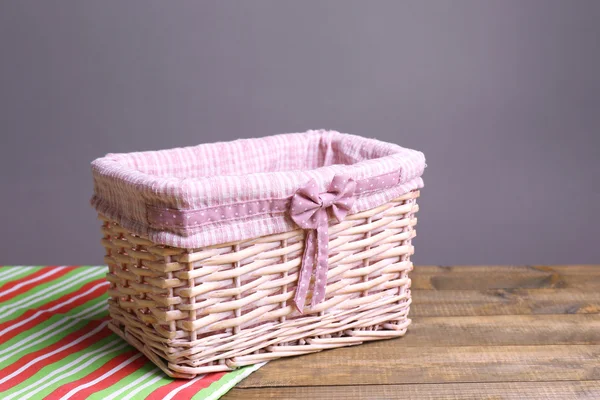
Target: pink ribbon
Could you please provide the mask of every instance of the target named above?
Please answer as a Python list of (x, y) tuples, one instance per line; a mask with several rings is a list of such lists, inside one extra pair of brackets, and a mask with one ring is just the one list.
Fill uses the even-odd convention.
[(311, 308), (323, 301), (325, 296), (328, 266), (328, 244), (329, 240), (328, 229), (329, 211), (340, 222), (344, 219), (354, 203), (354, 193), (356, 189), (356, 182), (346, 175), (336, 175), (333, 179), (327, 192), (319, 193), (316, 183), (312, 178), (308, 184), (297, 191), (292, 198), (289, 212), (292, 219), (299, 226), (308, 231), (306, 235), (304, 253), (294, 301), (296, 308), (302, 313), (305, 303), (312, 274), (314, 268), (315, 276)]

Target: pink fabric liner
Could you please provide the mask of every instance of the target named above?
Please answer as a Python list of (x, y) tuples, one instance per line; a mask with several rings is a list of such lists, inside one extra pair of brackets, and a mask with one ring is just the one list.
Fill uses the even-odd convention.
[[(124, 227), (157, 243), (184, 248), (195, 248), (258, 237), (287, 231), (298, 228), (286, 212), (291, 196), (313, 178), (320, 193), (326, 191), (335, 175), (346, 175), (358, 183), (356, 199), (350, 214), (378, 206), (409, 191), (423, 186), (421, 176), (425, 167), (425, 159), (421, 152), (372, 139), (330, 131), (319, 130), (295, 134), (286, 134), (254, 139), (247, 139), (166, 150), (124, 154), (110, 154), (93, 162), (94, 192), (91, 202), (99, 213), (117, 221)], [(369, 187), (380, 176), (393, 176), (393, 184), (384, 188)], [(248, 211), (243, 214), (235, 208), (246, 206)]]
[[(229, 221), (251, 217), (262, 216), (280, 213), (285, 213), (289, 211), (289, 204), (292, 198), (283, 198), (281, 199), (267, 199), (252, 201), (246, 201), (222, 206), (218, 206), (196, 210), (179, 210), (152, 206), (148, 206), (148, 223), (154, 228), (162, 228), (193, 229), (217, 222)], [(366, 178), (358, 182), (355, 193), (361, 195), (376, 191), (381, 189), (390, 188), (398, 184), (399, 178), (397, 172), (370, 178)]]

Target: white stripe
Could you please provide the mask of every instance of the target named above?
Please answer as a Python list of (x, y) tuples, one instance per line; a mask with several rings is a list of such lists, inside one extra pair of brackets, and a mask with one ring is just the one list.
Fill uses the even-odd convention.
[[(36, 300), (46, 298), (39, 296), (49, 292), (53, 295), (57, 288), (58, 289), (65, 287), (64, 285), (72, 282), (81, 278), (87, 278), (89, 273), (86, 269), (78, 273), (73, 275), (66, 279), (58, 282), (51, 286), (47, 287), (40, 291), (35, 293), (31, 293), (28, 297), (21, 299), (18, 301), (10, 304), (3, 307), (0, 307), (0, 311), (4, 311), (27, 303), (31, 297), (35, 297)], [(95, 276), (100, 274), (91, 274), (91, 276)]]
[[(9, 358), (14, 356), (35, 345), (45, 341), (63, 331), (70, 328), (83, 320), (91, 319), (91, 317), (97, 314), (104, 313), (107, 309), (107, 305), (105, 302), (101, 302), (92, 307), (84, 310), (80, 313), (74, 316), (66, 316), (53, 324), (34, 334), (16, 343), (11, 346), (0, 351), (0, 355), (10, 353), (5, 356), (0, 358), (0, 362), (4, 361)], [(51, 332), (51, 334), (43, 336), (42, 338), (36, 341), (31, 341), (47, 333), (47, 332)], [(64, 324), (66, 319), (73, 319), (69, 324)], [(78, 318), (85, 312), (89, 312), (82, 318)], [(90, 311), (100, 308), (100, 309), (93, 312)], [(53, 329), (59, 327), (61, 328), (55, 330)], [(15, 352), (11, 352), (14, 350), (19, 350)]]
[[(78, 284), (84, 281), (87, 281), (98, 276), (106, 274), (105, 272), (93, 274), (89, 274), (88, 270), (83, 272), (82, 274), (75, 275), (66, 280), (58, 282), (57, 284), (49, 287), (37, 293), (33, 293), (17, 302), (7, 305), (4, 307), (0, 307), (0, 312), (4, 312), (4, 314), (0, 314), (0, 320), (5, 318), (8, 316), (13, 314), (19, 310), (24, 309), (31, 308), (31, 304), (27, 304), (33, 296), (36, 302), (43, 300), (56, 295), (57, 291), (61, 292)], [(41, 294), (45, 294), (44, 296), (40, 296)]]
[(131, 391), (128, 395), (122, 398), (122, 400), (129, 400), (138, 393), (147, 387), (155, 383), (161, 379), (164, 378), (160, 375), (156, 377), (140, 386), (138, 386), (135, 390)]
[(90, 387), (94, 385), (113, 374), (117, 372), (129, 364), (137, 359), (143, 355), (138, 353), (120, 364), (96, 379), (85, 384), (79, 386), (73, 389), (59, 400), (66, 400), (75, 394), (84, 389)]
[[(40, 331), (37, 332), (18, 342), (7, 348), (0, 350), (0, 355), (4, 354), (17, 347), (26, 348), (27, 344), (31, 343), (31, 340), (41, 336), (47, 332), (52, 331), (52, 334), (43, 338), (44, 341), (52, 337), (56, 334), (81, 321), (82, 320), (86, 320), (99, 313), (106, 311), (107, 305), (105, 302), (101, 301), (90, 307), (84, 309), (77, 314), (72, 316), (68, 315), (64, 316), (54, 323)], [(64, 325), (65, 320), (72, 320), (71, 324)], [(52, 330), (55, 328), (61, 326), (63, 327), (57, 330)], [(4, 359), (0, 358), (0, 362)]]
[(16, 267), (11, 267), (6, 271), (0, 273), (0, 280), (7, 280), (7, 281), (14, 276), (22, 274), (24, 271), (29, 270), (34, 268), (36, 268), (32, 266), (22, 267), (14, 266)]
[(11, 325), (5, 329), (0, 332), (0, 337), (5, 334), (31, 321), (41, 315), (55, 310), (73, 302), (78, 299), (87, 295), (95, 290), (100, 287), (109, 285), (109, 282), (102, 282), (93, 287), (87, 291), (64, 302), (56, 305), (46, 310), (41, 310), (37, 312), (33, 315), (26, 319), (19, 322), (19, 323)]
[(113, 393), (109, 396), (103, 399), (106, 400), (113, 400), (122, 394), (122, 393), (127, 391), (135, 386), (136, 386), (145, 380), (150, 376), (155, 374), (155, 373), (159, 371), (159, 368), (154, 368), (154, 369), (146, 373), (132, 382)]
[(0, 296), (3, 296), (18, 290), (24, 286), (28, 284), (36, 282), (42, 280), (47, 277), (56, 274), (62, 270), (66, 268), (67, 267), (62, 266), (58, 267), (52, 268), (47, 272), (35, 278), (22, 282), (21, 283), (16, 285), (10, 289), (3, 292), (0, 292)]
[(77, 344), (100, 331), (109, 323), (106, 321), (101, 324), (92, 331), (74, 341), (67, 344), (51, 352), (44, 355), (38, 357), (24, 365), (9, 375), (1, 379), (0, 380), (0, 384), (1, 384), (11, 379), (21, 373), (35, 364), (60, 352)]
[(169, 400), (173, 399), (174, 396), (182, 390), (192, 385), (205, 376), (206, 375), (199, 375), (199, 376), (191, 380), (185, 384), (181, 386), (174, 389), (170, 392), (164, 397), (163, 396), (163, 400)]
[[(101, 358), (112, 352), (119, 350), (127, 346), (127, 343), (119, 339), (107, 343), (103, 346), (76, 359), (60, 368), (55, 370), (35, 381), (34, 382), (9, 396), (4, 398), (4, 400), (10, 400), (21, 395), (20, 400), (25, 400), (30, 398), (47, 387), (67, 378), (85, 368)], [(47, 381), (56, 375), (60, 375), (53, 379), (48, 382)], [(69, 371), (66, 374), (60, 374), (65, 371)], [(98, 354), (93, 357), (92, 358), (93, 354)], [(82, 362), (87, 359), (89, 359), (83, 363)]]
[(242, 380), (261, 367), (267, 363), (265, 362), (256, 364), (249, 367), (242, 373), (235, 378), (223, 385), (218, 389), (204, 399), (205, 400), (217, 400), (222, 396), (234, 386)]

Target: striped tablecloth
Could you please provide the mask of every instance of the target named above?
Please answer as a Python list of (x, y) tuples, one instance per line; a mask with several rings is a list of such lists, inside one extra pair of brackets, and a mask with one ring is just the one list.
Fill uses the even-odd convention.
[(176, 399), (217, 399), (261, 365), (254, 365), (227, 373), (211, 373), (189, 380), (175, 380), (166, 376), (148, 360), (107, 328), (107, 283), (104, 278), (107, 267), (74, 266), (14, 267), (0, 267), (0, 398), (4, 400), (49, 399)]

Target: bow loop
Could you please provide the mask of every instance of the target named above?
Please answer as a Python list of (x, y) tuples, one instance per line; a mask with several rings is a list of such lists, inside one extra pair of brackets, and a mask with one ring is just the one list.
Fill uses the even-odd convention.
[(333, 194), (336, 198), (332, 201), (331, 210), (338, 222), (341, 222), (346, 216), (354, 204), (354, 193), (356, 189), (356, 182), (347, 176), (340, 175), (336, 175), (333, 179), (328, 192)]
[(316, 229), (318, 221), (317, 218), (317, 213), (322, 207), (322, 201), (320, 198), (316, 183), (312, 178), (305, 186), (296, 191), (296, 192), (292, 198), (290, 208), (290, 215), (291, 217), (297, 225), (304, 229)]
[(328, 263), (328, 210), (340, 222), (344, 219), (354, 203), (354, 194), (356, 187), (356, 182), (347, 176), (336, 175), (333, 179), (327, 192), (319, 193), (316, 183), (312, 178), (304, 187), (299, 189), (292, 198), (290, 206), (290, 215), (294, 222), (303, 229), (308, 230), (305, 241), (305, 248), (294, 301), (297, 308), (301, 313), (305, 302), (313, 270), (315, 271), (315, 281), (311, 305), (314, 306), (322, 301), (325, 297)]

